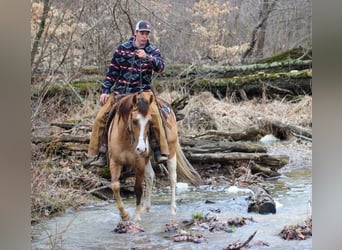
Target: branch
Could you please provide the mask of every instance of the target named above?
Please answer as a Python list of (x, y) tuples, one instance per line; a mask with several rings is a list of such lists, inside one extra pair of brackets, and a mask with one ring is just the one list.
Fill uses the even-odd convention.
[(125, 4), (126, 2), (125, 9), (121, 4), (121, 0), (120, 3), (120, 7), (123, 12), (126, 16), (132, 32), (132, 35), (134, 35), (135, 27), (134, 27), (130, 12), (129, 5), (129, 0), (126, 0)]
[(245, 246), (253, 239), (256, 234), (257, 231), (256, 231), (241, 245), (240, 249), (241, 248)]
[(90, 194), (104, 189), (111, 188), (111, 183), (108, 184), (104, 186), (99, 187), (88, 191), (85, 192)]
[(232, 244), (229, 244), (227, 248), (224, 249), (226, 250), (239, 250), (241, 249), (249, 243), (254, 237), (257, 231), (256, 231), (243, 243), (242, 243), (238, 241)]

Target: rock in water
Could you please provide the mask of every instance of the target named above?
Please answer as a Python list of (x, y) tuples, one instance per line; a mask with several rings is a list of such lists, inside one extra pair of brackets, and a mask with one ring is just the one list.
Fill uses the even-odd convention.
[(144, 230), (140, 224), (138, 222), (134, 221), (120, 221), (116, 227), (113, 231), (117, 233), (135, 233), (144, 232)]

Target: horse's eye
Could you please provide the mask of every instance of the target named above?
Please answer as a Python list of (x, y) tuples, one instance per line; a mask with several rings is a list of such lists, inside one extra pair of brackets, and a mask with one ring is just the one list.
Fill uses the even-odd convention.
[(138, 120), (136, 119), (133, 120), (133, 125), (136, 126), (138, 125)]

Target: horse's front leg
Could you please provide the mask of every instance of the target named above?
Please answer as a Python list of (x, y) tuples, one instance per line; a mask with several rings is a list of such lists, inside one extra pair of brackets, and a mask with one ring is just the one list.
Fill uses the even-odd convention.
[(121, 215), (122, 220), (127, 221), (129, 218), (129, 213), (125, 210), (124, 205), (121, 198), (120, 191), (120, 184), (119, 179), (121, 172), (122, 166), (115, 164), (113, 160), (110, 160), (110, 164), (111, 180), (111, 187), (113, 191), (114, 195), (115, 198), (117, 202), (117, 206), (120, 212), (120, 217)]
[(176, 214), (176, 208), (177, 210), (176, 203), (176, 191), (177, 175), (176, 168), (177, 164), (176, 155), (170, 159), (168, 159), (167, 164), (168, 169), (169, 173), (170, 182), (171, 190), (171, 214), (174, 215)]
[(153, 186), (154, 178), (155, 178), (155, 174), (154, 172), (150, 161), (147, 162), (145, 169), (145, 185), (146, 183), (145, 192), (145, 200), (143, 208), (143, 212), (149, 212), (151, 205), (151, 198)]
[(142, 184), (144, 180), (144, 174), (145, 164), (144, 164), (137, 167), (135, 173), (136, 180), (135, 181), (135, 185), (134, 189), (136, 197), (136, 206), (135, 217), (135, 221), (140, 221), (141, 219), (141, 215), (142, 211), (141, 206), (141, 201), (143, 190)]

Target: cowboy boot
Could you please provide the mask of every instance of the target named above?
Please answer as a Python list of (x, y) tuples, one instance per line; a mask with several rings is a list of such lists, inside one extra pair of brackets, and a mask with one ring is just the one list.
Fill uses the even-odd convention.
[(107, 165), (107, 144), (102, 144), (99, 150), (99, 154), (97, 158), (98, 159), (94, 161), (89, 164), (91, 166), (103, 167)]
[(107, 156), (103, 154), (99, 154), (98, 158), (97, 160), (90, 163), (90, 167), (91, 166), (103, 167), (107, 165)]
[(154, 149), (154, 157), (156, 161), (158, 164), (162, 164), (167, 162), (168, 158), (166, 155), (161, 154), (160, 147), (158, 147)]
[(94, 162), (96, 159), (97, 161), (98, 155), (94, 155), (96, 156), (92, 156), (88, 157), (88, 159), (82, 163), (82, 164), (84, 168), (88, 168), (92, 162)]
[(159, 164), (166, 163), (168, 157), (162, 154), (161, 155), (160, 147), (157, 140), (155, 134), (154, 129), (152, 126), (150, 130), (151, 150), (152, 149), (154, 153), (154, 157), (155, 161)]
[(107, 120), (106, 125), (104, 129), (104, 132), (101, 139), (101, 143), (102, 143), (99, 149), (99, 152), (97, 160), (90, 163), (90, 167), (91, 166), (103, 167), (106, 166), (108, 162), (107, 161), (108, 140), (108, 129), (109, 127), (108, 122), (108, 118), (109, 114), (108, 111), (105, 115), (105, 116)]

